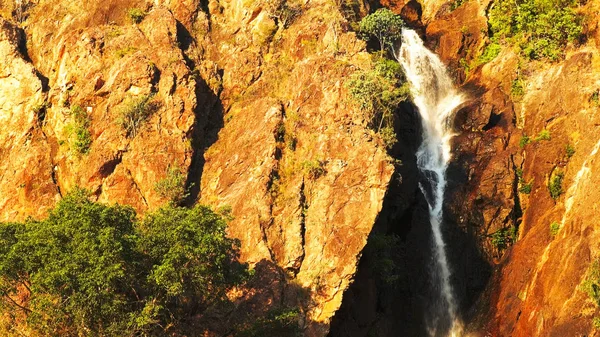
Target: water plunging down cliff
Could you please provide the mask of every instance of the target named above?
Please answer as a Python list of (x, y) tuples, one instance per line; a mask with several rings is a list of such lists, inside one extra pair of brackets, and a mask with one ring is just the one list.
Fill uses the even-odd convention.
[(437, 56), (428, 50), (414, 30), (404, 29), (402, 36), (402, 44), (396, 57), (403, 67), (411, 88), (414, 103), (417, 107), (422, 119), (423, 140), (416, 154), (418, 167), (424, 178), (419, 186), (429, 205), (429, 214), (433, 237), (433, 265), (431, 269), (431, 279), (433, 288), (437, 290), (436, 299), (432, 300), (433, 305), (428, 311), (429, 317), (425, 318), (430, 336), (450, 335), (457, 336), (462, 328), (457, 312), (457, 304), (450, 281), (451, 271), (446, 254), (445, 242), (442, 234), (444, 193), (446, 186), (446, 171), (450, 157), (450, 141), (453, 135), (449, 117), (465, 99), (455, 88), (444, 65)]

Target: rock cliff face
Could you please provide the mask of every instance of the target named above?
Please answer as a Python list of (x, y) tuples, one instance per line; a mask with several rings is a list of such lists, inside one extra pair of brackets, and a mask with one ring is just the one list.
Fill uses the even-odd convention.
[[(345, 77), (357, 69), (371, 66), (364, 44), (348, 31), (348, 25), (339, 6), (322, 0), (298, 4), (298, 16), (284, 17), (270, 11), (266, 1), (210, 1), (200, 6), (195, 2), (91, 1), (85, 2), (40, 0), (9, 10), (3, 9), (4, 19), (0, 19), (0, 117), (3, 127), (0, 133), (0, 220), (19, 220), (28, 216), (41, 217), (64, 194), (76, 186), (88, 187), (99, 201), (129, 204), (141, 212), (158, 207), (167, 200), (155, 190), (155, 185), (175, 169), (184, 174), (191, 194), (184, 202), (199, 201), (216, 207), (231, 206), (234, 218), (228, 232), (242, 241), (241, 258), (256, 268), (263, 282), (259, 306), (253, 307), (257, 314), (279, 306), (299, 306), (303, 313), (306, 335), (323, 336), (356, 270), (358, 259), (379, 213), (394, 167), (377, 135), (367, 129), (362, 113), (346, 99)], [(151, 103), (151, 114), (129, 131), (118, 123), (133, 103), (143, 98)], [(131, 23), (126, 14), (129, 8), (138, 8), (148, 13), (138, 24)]]

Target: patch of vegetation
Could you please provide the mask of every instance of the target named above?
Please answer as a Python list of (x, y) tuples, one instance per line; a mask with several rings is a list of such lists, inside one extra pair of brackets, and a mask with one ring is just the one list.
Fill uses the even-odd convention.
[(586, 293), (596, 306), (600, 306), (600, 261), (594, 260), (590, 265), (587, 271), (586, 276), (580, 285), (580, 289)]
[(77, 105), (76, 105), (71, 108), (69, 115), (71, 120), (65, 127), (65, 130), (68, 142), (70, 148), (79, 154), (87, 154), (92, 143), (91, 134), (88, 129), (92, 121), (84, 109)]
[(367, 247), (369, 254), (373, 259), (373, 264), (372, 266), (376, 279), (384, 285), (388, 286), (392, 286), (399, 281), (401, 273), (397, 264), (397, 254), (400, 243), (400, 238), (393, 234), (373, 234), (369, 239)]
[(189, 187), (186, 186), (187, 177), (178, 166), (168, 167), (166, 177), (157, 182), (154, 187), (155, 190), (161, 198), (168, 200), (169, 204), (176, 205), (182, 204), (189, 195)]
[(596, 91), (592, 93), (589, 100), (594, 106), (599, 107), (600, 107), (600, 90), (596, 90)]
[(306, 160), (301, 163), (302, 170), (306, 176), (310, 179), (317, 179), (326, 173), (324, 166), (325, 164), (323, 161), (319, 160)]
[(572, 157), (575, 153), (575, 148), (570, 143), (566, 145), (565, 149), (565, 153), (568, 159)]
[(500, 44), (496, 42), (491, 42), (493, 43), (488, 44), (481, 55), (478, 57), (476, 66), (490, 62), (498, 56), (501, 50), (501, 46)]
[(515, 226), (511, 226), (507, 228), (502, 228), (495, 232), (490, 235), (492, 245), (496, 248), (499, 252), (506, 249), (510, 244), (514, 243), (517, 239), (517, 229)]
[(246, 266), (237, 262), (239, 242), (227, 237), (225, 232), (226, 220), (205, 206), (197, 206), (191, 209), (168, 206), (146, 216), (143, 220), (138, 220), (132, 207), (116, 205), (110, 206), (89, 201), (87, 192), (77, 189), (63, 198), (44, 221), (29, 219), (23, 223), (0, 223), (0, 283), (2, 287), (0, 313), (13, 324), (26, 324), (32, 335), (47, 336), (157, 336), (188, 335), (195, 331), (188, 323), (211, 308), (227, 300), (225, 293), (246, 280), (248, 273)]
[(137, 24), (141, 23), (147, 14), (146, 12), (139, 8), (131, 8), (127, 10), (127, 15), (133, 23)]
[(44, 123), (46, 116), (47, 110), (49, 106), (49, 104), (45, 101), (42, 102), (38, 104), (36, 104), (33, 108), (33, 113), (36, 115), (37, 121), (38, 126), (42, 126)]
[(468, 0), (453, 0), (451, 4), (450, 5), (450, 11), (454, 11), (455, 10), (467, 1)]
[(600, 330), (600, 317), (594, 317), (592, 321), (592, 325), (596, 330)]
[(361, 20), (359, 24), (359, 32), (361, 37), (366, 40), (375, 37), (380, 45), (380, 51), (384, 51), (386, 47), (392, 49), (392, 52), (397, 41), (401, 40), (401, 33), (404, 26), (404, 22), (399, 15), (394, 14), (391, 10), (384, 8), (380, 8), (373, 13), (368, 15)]
[(283, 28), (287, 28), (300, 16), (302, 12), (301, 7), (285, 0), (266, 0), (266, 8), (267, 12), (272, 19), (275, 20), (278, 25)]
[(118, 50), (115, 52), (115, 56), (118, 58), (122, 58), (127, 55), (133, 53), (137, 51), (137, 48), (136, 48), (132, 46), (129, 46)]
[(519, 142), (519, 146), (522, 148), (523, 148), (527, 145), (531, 143), (531, 138), (529, 136), (525, 135), (523, 135), (520, 140)]
[(299, 327), (298, 323), (299, 317), (299, 310), (295, 308), (282, 309), (272, 310), (248, 327), (242, 329), (240, 333), (235, 335), (239, 337), (253, 337), (276, 336), (302, 337), (302, 332)]
[(519, 75), (516, 79), (511, 82), (511, 96), (516, 99), (520, 99), (524, 94), (523, 80), (522, 80)]
[(540, 131), (538, 135), (535, 139), (535, 141), (547, 141), (551, 140), (550, 130), (544, 129)]
[(491, 38), (495, 43), (504, 41), (518, 46), (524, 56), (530, 59), (548, 59), (554, 61), (564, 57), (565, 46), (570, 42), (574, 43), (579, 39), (582, 33), (582, 17), (575, 12), (579, 2), (571, 0), (525, 0), (521, 1), (501, 0), (495, 0), (488, 13), (490, 30), (492, 34)]
[(387, 148), (391, 148), (396, 143), (396, 136), (394, 131), (393, 118), (393, 113), (400, 103), (408, 99), (410, 91), (408, 84), (405, 79), (402, 69), (399, 63), (376, 54), (374, 57), (374, 66), (372, 70), (360, 70), (351, 75), (345, 84), (352, 99), (357, 102), (360, 108), (365, 114), (368, 126), (380, 134)]
[(553, 237), (557, 235), (560, 229), (560, 225), (559, 223), (555, 221), (550, 224), (550, 233)]
[(562, 184), (564, 176), (564, 173), (561, 171), (556, 172), (558, 173), (553, 174), (551, 178), (548, 186), (551, 197), (555, 200), (563, 193)]
[(530, 194), (532, 190), (532, 181), (528, 183), (524, 183), (524, 181), (519, 189), (519, 192), (525, 194)]
[(159, 108), (159, 104), (155, 101), (153, 101), (153, 95), (144, 95), (142, 96), (128, 99), (123, 105), (120, 110), (117, 122), (126, 133), (126, 137), (135, 137), (139, 131), (140, 128), (147, 119)]

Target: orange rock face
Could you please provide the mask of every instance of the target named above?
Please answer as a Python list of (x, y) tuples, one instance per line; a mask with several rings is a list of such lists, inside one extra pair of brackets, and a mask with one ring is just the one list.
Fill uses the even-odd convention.
[[(0, 122), (3, 127), (0, 133), (0, 220), (19, 220), (28, 216), (43, 217), (62, 195), (77, 186), (90, 189), (98, 201), (133, 205), (141, 214), (166, 202), (154, 187), (175, 166), (187, 177), (192, 199), (217, 207), (230, 205), (234, 218), (228, 232), (242, 241), (241, 258), (264, 273), (260, 304), (252, 309), (259, 315), (273, 305), (300, 306), (304, 315), (302, 324), (308, 336), (324, 336), (328, 330), (328, 322), (341, 303), (343, 293), (353, 277), (362, 250), (378, 214), (394, 168), (378, 136), (367, 128), (361, 112), (347, 100), (344, 78), (360, 67), (371, 66), (363, 44), (348, 29), (348, 24), (334, 3), (315, 1), (302, 5), (301, 15), (285, 22), (267, 11), (261, 1), (209, 1), (205, 9), (192, 2), (95, 1), (84, 2), (40, 0), (27, 9), (27, 20), (19, 26), (0, 18)], [(132, 101), (151, 96), (152, 114), (142, 121), (134, 133), (129, 133), (118, 123)], [(89, 147), (79, 152), (73, 137), (77, 126), (73, 110), (80, 109), (86, 118)], [(136, 7), (148, 12), (142, 21), (134, 25), (126, 16), (127, 9)], [(307, 296), (295, 294), (300, 288)]]

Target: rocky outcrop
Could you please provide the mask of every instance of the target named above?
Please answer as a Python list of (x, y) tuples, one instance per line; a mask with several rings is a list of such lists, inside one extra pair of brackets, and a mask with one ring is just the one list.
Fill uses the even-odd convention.
[[(356, 271), (356, 265), (381, 208), (394, 167), (378, 136), (367, 128), (361, 112), (346, 99), (345, 77), (357, 69), (371, 66), (363, 43), (348, 31), (348, 24), (338, 6), (326, 1), (313, 1), (295, 6), (295, 15), (284, 17), (260, 1), (210, 1), (200, 6), (191, 2), (96, 1), (86, 2), (40, 0), (28, 4), (20, 25), (0, 20), (0, 57), (7, 66), (0, 69), (0, 117), (6, 126), (0, 133), (0, 151), (5, 159), (0, 167), (0, 220), (19, 220), (28, 216), (43, 217), (61, 196), (76, 186), (88, 188), (99, 201), (129, 204), (142, 213), (168, 201), (154, 186), (174, 171), (183, 174), (191, 195), (183, 203), (201, 202), (215, 207), (230, 206), (234, 217), (228, 232), (242, 242), (241, 259), (255, 268), (261, 280), (256, 296), (236, 296), (239, 309), (250, 305), (243, 300), (252, 297), (252, 315), (258, 315), (276, 307), (298, 307), (303, 314), (301, 324), (307, 336), (323, 336)], [(144, 102), (144, 115), (132, 129), (123, 128), (121, 121), (136, 102)], [(148, 13), (137, 23), (132, 23), (125, 13), (132, 7)]]

